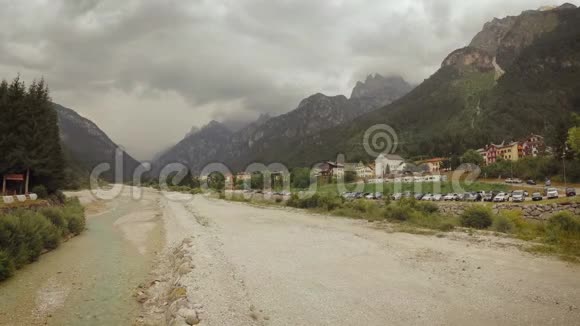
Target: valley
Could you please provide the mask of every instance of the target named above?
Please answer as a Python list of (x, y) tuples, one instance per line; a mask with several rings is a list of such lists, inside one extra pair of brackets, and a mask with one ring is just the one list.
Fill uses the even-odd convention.
[[(552, 258), (535, 256), (518, 250), (518, 240), (482, 234), (470, 235), (460, 232), (452, 232), (440, 237), (391, 232), (388, 226), (364, 221), (310, 214), (300, 210), (258, 207), (213, 199), (198, 195), (193, 197), (177, 193), (162, 193), (145, 189), (142, 201), (132, 201), (128, 187), (121, 196), (101, 205), (98, 213), (90, 214), (87, 233), (72, 240), (56, 252), (49, 254), (0, 286), (0, 321), (6, 325), (35, 324), (63, 325), (140, 324), (164, 324), (182, 320), (181, 311), (172, 310), (175, 304), (192, 308), (201, 325), (285, 325), (294, 324), (331, 325), (335, 323), (377, 325), (422, 322), (436, 325), (469, 323), (473, 325), (542, 323), (573, 324), (580, 316), (579, 284), (577, 280), (578, 267)], [(178, 255), (191, 267), (176, 274), (169, 268)], [(138, 292), (143, 290), (143, 307), (137, 305)], [(176, 298), (169, 295), (177, 288), (185, 292)], [(77, 261), (69, 268), (62, 268), (68, 259)]]

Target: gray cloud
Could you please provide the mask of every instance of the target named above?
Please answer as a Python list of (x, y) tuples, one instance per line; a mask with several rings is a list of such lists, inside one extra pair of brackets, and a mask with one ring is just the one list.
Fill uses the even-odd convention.
[(486, 21), (543, 5), (545, 0), (530, 0), (465, 2), (457, 0), (383, 1), (366, 0), (286, 1), (251, 0), (140, 1), (92, 0), (16, 1), (0, 0), (0, 75), (9, 79), (19, 72), (28, 80), (43, 75), (49, 83), (54, 101), (70, 107), (95, 121), (114, 139), (140, 158), (150, 158), (154, 152), (179, 140), (193, 126), (200, 126), (214, 119), (234, 125), (236, 121), (255, 119), (261, 113), (280, 114), (293, 109), (301, 99), (313, 93), (348, 94), (354, 83), (370, 73), (399, 74), (416, 84), (435, 71), (444, 57), (451, 51), (468, 43)]

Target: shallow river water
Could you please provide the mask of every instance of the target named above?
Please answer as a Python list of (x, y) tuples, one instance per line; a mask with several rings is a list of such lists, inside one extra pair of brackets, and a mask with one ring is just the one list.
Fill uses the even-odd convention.
[[(139, 284), (145, 281), (151, 266), (154, 250), (161, 238), (161, 229), (158, 214), (154, 213), (152, 202), (139, 202), (123, 197), (105, 204), (104, 211), (89, 217), (87, 221), (87, 229), (83, 234), (64, 243), (57, 249), (42, 256), (38, 261), (19, 270), (14, 277), (0, 284), (0, 325), (34, 325), (38, 324), (59, 325), (129, 325), (139, 313), (139, 306), (132, 295)], [(138, 226), (144, 221), (128, 221), (134, 224), (118, 224), (121, 218), (127, 220), (127, 216), (138, 216), (141, 211), (153, 217), (146, 222), (150, 227), (145, 229)], [(127, 227), (144, 234), (137, 235), (146, 240), (144, 248), (139, 248), (131, 238), (127, 239)]]

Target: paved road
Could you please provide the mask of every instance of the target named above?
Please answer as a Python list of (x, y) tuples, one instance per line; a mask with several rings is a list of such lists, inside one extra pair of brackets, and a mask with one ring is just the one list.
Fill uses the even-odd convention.
[(536, 257), (516, 249), (511, 240), (448, 233), (444, 238), (387, 232), (361, 221), (310, 215), (301, 211), (255, 207), (197, 196), (188, 203), (169, 201), (165, 203), (164, 214), (168, 239), (175, 242), (186, 237), (193, 239), (190, 251), (195, 268), (180, 281), (187, 285), (189, 300), (204, 305), (200, 316), (204, 325), (490, 325), (573, 325), (580, 321), (580, 267), (549, 258)]

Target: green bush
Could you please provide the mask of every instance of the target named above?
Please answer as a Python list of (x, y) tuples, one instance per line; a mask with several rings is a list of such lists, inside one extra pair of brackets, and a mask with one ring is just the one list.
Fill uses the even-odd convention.
[(475, 205), (466, 209), (460, 217), (461, 225), (465, 227), (470, 227), (478, 229), (483, 229), (487, 228), (492, 225), (492, 217), (493, 215), (491, 209), (487, 207), (479, 205)]
[(86, 221), (84, 213), (84, 208), (80, 203), (77, 198), (72, 198), (67, 200), (66, 204), (63, 209), (64, 216), (67, 221), (68, 231), (73, 234), (77, 235), (81, 233), (85, 229)]
[(62, 191), (58, 190), (48, 196), (48, 199), (52, 202), (56, 204), (64, 204), (66, 201), (66, 197)]
[(11, 258), (8, 253), (3, 250), (0, 250), (0, 281), (4, 280), (8, 278), (13, 275), (15, 269), (14, 264)]
[(28, 263), (37, 260), (44, 249), (54, 249), (59, 245), (63, 237), (70, 233), (79, 234), (85, 227), (84, 210), (77, 198), (66, 201), (65, 206), (45, 208), (38, 211), (21, 209), (8, 214), (0, 214), (0, 280), (7, 278), (17, 269)]
[(550, 241), (555, 242), (562, 238), (575, 238), (580, 239), (580, 218), (576, 216), (569, 212), (561, 212), (553, 215), (549, 220), (546, 229), (547, 236)]
[(415, 207), (416, 207), (416, 209), (427, 214), (434, 214), (438, 212), (439, 212), (439, 207), (437, 204), (426, 202), (418, 202)]
[(46, 217), (49, 221), (59, 229), (63, 231), (62, 235), (68, 234), (68, 225), (67, 220), (64, 215), (63, 209), (54, 207), (47, 207), (40, 210), (40, 213)]
[(505, 233), (512, 233), (516, 230), (516, 226), (513, 221), (509, 218), (503, 215), (498, 215), (493, 218), (493, 220), (492, 229), (498, 232)]
[(410, 219), (412, 214), (414, 211), (410, 206), (400, 205), (391, 205), (387, 207), (386, 206), (384, 213), (384, 217), (387, 219), (401, 221), (406, 221)]
[(48, 192), (45, 186), (43, 185), (37, 185), (32, 188), (32, 193), (33, 193), (37, 194), (39, 198), (44, 199), (48, 198)]

